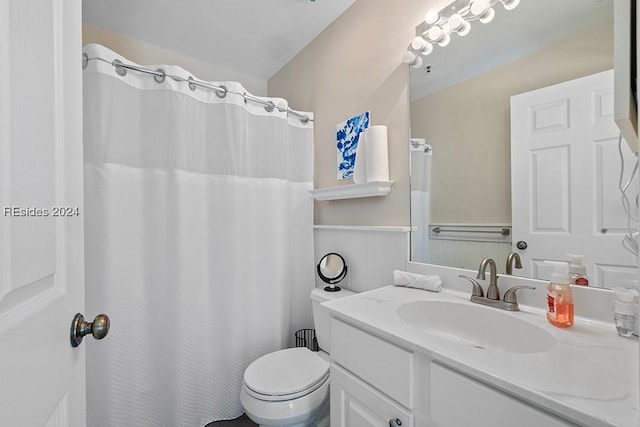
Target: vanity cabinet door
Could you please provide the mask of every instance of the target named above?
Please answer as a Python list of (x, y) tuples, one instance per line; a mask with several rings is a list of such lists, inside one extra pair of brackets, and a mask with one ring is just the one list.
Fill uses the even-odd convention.
[(330, 388), (331, 427), (414, 427), (413, 415), (410, 411), (340, 367), (333, 362), (330, 373), (331, 383)]
[(431, 418), (434, 423), (440, 427), (486, 427), (507, 426), (530, 427), (576, 427), (576, 425), (546, 412), (509, 395), (473, 379), (435, 363), (431, 363), (431, 381), (430, 392)]

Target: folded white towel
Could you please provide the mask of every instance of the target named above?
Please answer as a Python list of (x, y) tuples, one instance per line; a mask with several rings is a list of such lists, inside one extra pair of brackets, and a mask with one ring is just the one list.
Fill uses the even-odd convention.
[(393, 273), (394, 281), (394, 285), (421, 289), (433, 292), (440, 292), (442, 287), (442, 281), (438, 275), (422, 275), (399, 270), (394, 270)]

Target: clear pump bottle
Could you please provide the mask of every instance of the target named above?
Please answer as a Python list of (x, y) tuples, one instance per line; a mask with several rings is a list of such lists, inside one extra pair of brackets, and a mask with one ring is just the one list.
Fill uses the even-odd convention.
[(571, 263), (569, 265), (569, 272), (570, 284), (584, 286), (589, 286), (589, 280), (586, 274), (586, 267), (583, 262), (584, 256), (585, 255), (567, 254), (571, 259)]
[(615, 301), (614, 321), (618, 334), (623, 337), (631, 337), (636, 332), (637, 326), (637, 312), (638, 306), (636, 300), (638, 296), (638, 291), (635, 289), (628, 289), (619, 287), (614, 289)]
[(551, 265), (553, 269), (550, 282), (547, 289), (547, 319), (553, 325), (560, 328), (565, 328), (573, 326), (574, 322), (574, 306), (568, 271), (568, 265), (566, 262), (546, 261)]

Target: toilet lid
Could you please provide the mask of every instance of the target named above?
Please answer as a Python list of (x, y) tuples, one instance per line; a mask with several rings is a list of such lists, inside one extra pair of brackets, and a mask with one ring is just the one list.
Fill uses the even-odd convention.
[(271, 353), (261, 357), (249, 365), (244, 374), (244, 381), (246, 386), (253, 391), (262, 395), (271, 396), (285, 396), (299, 393), (311, 388), (326, 380), (329, 374), (329, 363), (306, 348), (302, 347), (282, 350)]

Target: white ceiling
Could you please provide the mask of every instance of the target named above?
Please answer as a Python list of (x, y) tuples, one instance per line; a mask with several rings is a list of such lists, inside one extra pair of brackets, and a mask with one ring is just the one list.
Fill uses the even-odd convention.
[[(506, 11), (499, 3), (493, 8), (497, 11), (495, 17), (489, 24), (472, 23), (470, 33), (463, 37), (452, 35), (450, 44), (445, 47), (434, 46), (433, 53), (425, 57), (422, 68), (411, 70), (411, 99), (415, 100), (490, 70), (498, 66), (518, 59), (570, 35), (595, 25), (611, 21), (613, 17), (613, 0), (521, 0), (520, 6), (511, 11)], [(425, 71), (430, 64), (430, 72)]]
[(356, 0), (127, 0), (83, 0), (83, 21), (110, 31), (119, 33), (217, 65), (267, 80), (279, 70), (335, 19), (345, 11)]

